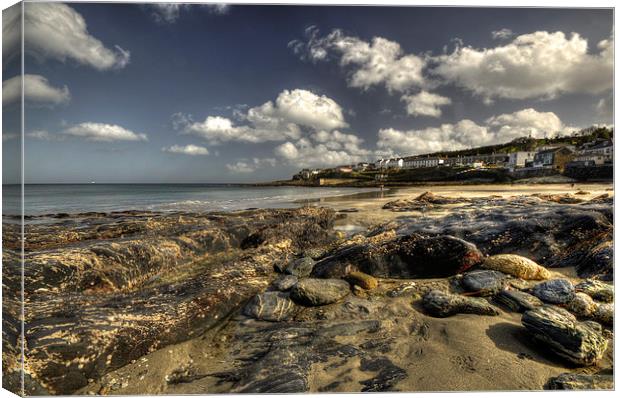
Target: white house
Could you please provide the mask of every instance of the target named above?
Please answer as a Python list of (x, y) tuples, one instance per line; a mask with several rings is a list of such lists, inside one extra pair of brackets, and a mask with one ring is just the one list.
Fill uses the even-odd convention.
[(509, 154), (508, 165), (509, 168), (525, 167), (526, 161), (533, 161), (535, 156), (536, 152), (523, 151), (514, 152)]

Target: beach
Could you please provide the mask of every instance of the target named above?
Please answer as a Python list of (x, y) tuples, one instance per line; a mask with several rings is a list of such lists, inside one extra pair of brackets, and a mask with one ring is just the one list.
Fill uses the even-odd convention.
[[(364, 191), (346, 195), (295, 198), (281, 209), (271, 208), (227, 211), (133, 210), (32, 215), (25, 229), (26, 389), (29, 394), (185, 394), (189, 393), (539, 390), (547, 388), (613, 388), (613, 319), (606, 317), (609, 303), (577, 292), (585, 280), (596, 280), (607, 291), (613, 274), (612, 258), (606, 257), (613, 233), (613, 184), (536, 184), (524, 185), (433, 186)], [(588, 336), (590, 344), (541, 344), (541, 332), (525, 316), (541, 310), (558, 311), (554, 319)], [(544, 278), (488, 270), (485, 259), (504, 253), (536, 261)], [(18, 275), (16, 229), (5, 224), (5, 281)], [(528, 309), (506, 305), (505, 290), (538, 302)], [(558, 280), (570, 287), (559, 302), (549, 303), (544, 294), (558, 293), (557, 286), (543, 283)], [(2, 336), (9, 351), (20, 339), (9, 330)], [(16, 366), (15, 351), (4, 367)], [(587, 311), (575, 304), (586, 299)], [(563, 341), (555, 332), (545, 337)]]

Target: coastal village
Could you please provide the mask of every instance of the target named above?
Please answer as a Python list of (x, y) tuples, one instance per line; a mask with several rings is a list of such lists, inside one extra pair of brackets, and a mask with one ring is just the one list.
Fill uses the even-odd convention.
[(377, 159), (375, 162), (363, 162), (328, 168), (303, 169), (293, 177), (293, 181), (304, 181), (319, 185), (325, 185), (330, 178), (351, 178), (366, 179), (371, 178), (377, 183), (390, 181), (392, 176), (404, 176), (411, 181), (415, 181), (427, 171), (440, 168), (444, 173), (434, 175), (451, 177), (459, 175), (466, 180), (469, 176), (479, 176), (486, 171), (495, 175), (499, 172), (505, 177), (514, 179), (563, 175), (579, 180), (587, 180), (608, 179), (612, 177), (613, 169), (613, 129), (610, 138), (596, 138), (577, 145), (570, 142), (547, 143), (528, 150), (520, 150), (535, 140), (525, 137), (514, 140), (508, 150), (492, 151), (489, 147), (477, 148), (452, 154), (438, 153)]

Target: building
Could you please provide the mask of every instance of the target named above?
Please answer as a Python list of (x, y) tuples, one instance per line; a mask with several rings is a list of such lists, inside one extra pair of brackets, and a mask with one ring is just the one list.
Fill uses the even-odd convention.
[(370, 168), (370, 164), (365, 162), (361, 162), (353, 166), (353, 170), (358, 171), (365, 171)]
[(461, 165), (471, 166), (481, 164), (486, 165), (490, 165), (503, 166), (507, 164), (509, 160), (509, 155), (504, 153), (494, 154), (478, 155), (473, 155), (463, 156), (459, 158)]
[(575, 158), (575, 152), (567, 146), (558, 147), (537, 152), (533, 161), (533, 167), (540, 168), (552, 168), (563, 172), (566, 164)]
[(444, 159), (437, 157), (407, 157), (403, 159), (403, 168), (408, 169), (428, 167), (436, 167), (444, 164)]
[(353, 171), (353, 167), (348, 165), (342, 165), (344, 166), (339, 166), (335, 168), (335, 171), (342, 173), (350, 173)]
[(536, 152), (523, 151), (514, 152), (509, 154), (508, 163), (508, 167), (512, 169), (519, 167), (525, 167), (527, 161), (533, 161), (535, 156)]
[(389, 159), (382, 159), (377, 162), (377, 168), (381, 169), (396, 168), (402, 168), (403, 166), (403, 159), (401, 158), (393, 158)]
[(611, 162), (613, 159), (613, 142), (610, 140), (600, 140), (593, 142), (584, 144), (579, 152), (580, 158), (581, 156), (588, 157), (602, 157), (603, 161)]
[(302, 169), (298, 174), (293, 177), (293, 179), (298, 179), (309, 180), (314, 178), (320, 173), (320, 169)]

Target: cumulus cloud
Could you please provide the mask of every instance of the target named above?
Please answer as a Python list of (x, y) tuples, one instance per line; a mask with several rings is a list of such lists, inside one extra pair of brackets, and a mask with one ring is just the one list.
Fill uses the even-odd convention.
[(613, 37), (599, 42), (595, 53), (588, 52), (588, 40), (573, 32), (568, 38), (563, 32), (554, 32), (539, 31), (529, 34), (520, 35), (508, 44), (488, 49), (479, 49), (459, 46), (451, 53), (434, 58), (438, 65), (433, 69), (434, 73), (482, 97), (487, 103), (496, 98), (522, 99), (533, 98), (552, 98), (562, 93), (598, 93), (611, 89), (613, 80)]
[[(171, 24), (176, 22), (180, 17), (182, 11), (189, 10), (192, 6), (192, 4), (173, 3), (155, 3), (147, 5), (147, 8), (151, 11), (151, 15), (157, 23), (164, 23)], [(223, 3), (219, 3), (215, 4), (210, 4), (198, 5), (194, 4), (193, 6), (198, 6), (206, 8), (211, 13), (221, 15), (228, 13), (230, 6)]]
[(202, 146), (192, 145), (194, 144), (189, 144), (184, 146), (177, 145), (173, 145), (169, 147), (163, 147), (161, 151), (176, 154), (181, 154), (193, 156), (200, 156), (200, 155), (204, 156), (210, 154), (207, 148)]
[(331, 57), (338, 59), (341, 66), (349, 71), (348, 85), (352, 87), (360, 88), (365, 90), (375, 85), (383, 85), (391, 92), (403, 92), (415, 87), (424, 87), (426, 83), (423, 73), (426, 63), (425, 58), (414, 54), (404, 54), (399, 43), (380, 37), (375, 37), (369, 42), (353, 36), (347, 36), (340, 30), (336, 29), (326, 36), (321, 37), (317, 28), (312, 26), (305, 30), (306, 36), (305, 41), (297, 40), (290, 41), (288, 45), (299, 57), (314, 62), (327, 60)]
[(363, 149), (352, 143), (338, 147), (333, 147), (327, 142), (313, 142), (307, 138), (302, 138), (295, 142), (289, 141), (277, 146), (274, 150), (275, 154), (287, 163), (293, 165), (300, 167), (325, 167), (336, 166), (344, 164), (351, 164), (370, 160), (376, 156), (374, 152), (367, 149)]
[(270, 141), (282, 141), (288, 139), (298, 139), (302, 134), (302, 128), (308, 129), (312, 131), (321, 130), (330, 130), (348, 126), (344, 118), (342, 108), (332, 99), (324, 95), (320, 96), (306, 90), (283, 90), (274, 102), (269, 101), (259, 106), (251, 108), (245, 112), (239, 111), (236, 116), (245, 124), (236, 124), (230, 119), (219, 116), (208, 116), (203, 122), (194, 122), (190, 116), (179, 114), (173, 115), (173, 125), (187, 133), (196, 135), (213, 144), (231, 141), (258, 143)]
[[(26, 74), (23, 76), (24, 82), (24, 98), (26, 103), (40, 105), (49, 105), (51, 106), (65, 103), (70, 100), (70, 96), (69, 89), (65, 86), (58, 88), (50, 85), (47, 79), (40, 75)], [(20, 101), (22, 92), (22, 81), (21, 76), (16, 76), (4, 81), (2, 86), (3, 94), (3, 107)]]
[(451, 99), (443, 96), (425, 91), (422, 91), (415, 95), (405, 95), (400, 98), (406, 103), (406, 109), (408, 114), (414, 116), (426, 116), (438, 118), (442, 113), (440, 107), (451, 104)]
[(595, 109), (598, 115), (603, 118), (609, 119), (613, 119), (613, 104), (614, 102), (612, 93), (605, 97), (600, 99), (596, 104)]
[(508, 114), (504, 114), (490, 117), (481, 125), (467, 119), (462, 120), (454, 124), (448, 123), (439, 126), (422, 129), (403, 131), (391, 128), (381, 129), (378, 134), (377, 147), (404, 155), (412, 155), (443, 151), (460, 150), (479, 146), (490, 145), (508, 142), (519, 137), (530, 135), (535, 138), (542, 138), (552, 136), (557, 133), (566, 133), (571, 129), (564, 125), (558, 117), (553, 112), (540, 112), (530, 108)]
[(117, 125), (101, 123), (85, 122), (68, 128), (63, 131), (63, 134), (70, 136), (83, 138), (90, 141), (108, 142), (121, 141), (148, 141), (147, 134), (137, 133)]
[(246, 159), (239, 160), (235, 163), (231, 164), (226, 164), (227, 169), (231, 172), (236, 173), (251, 173), (262, 167), (269, 166), (274, 167), (276, 164), (276, 159), (272, 158), (254, 158), (250, 160)]
[(513, 31), (507, 28), (503, 28), (501, 29), (496, 31), (492, 31), (491, 34), (492, 38), (496, 40), (502, 40), (507, 39), (513, 36)]
[[(107, 48), (103, 43), (88, 32), (86, 23), (83, 17), (71, 7), (61, 3), (51, 3), (29, 2), (24, 4), (24, 30), (25, 34), (24, 41), (26, 51), (39, 58), (51, 58), (63, 62), (70, 60), (102, 70), (126, 67), (129, 62), (131, 53), (117, 45), (112, 49)], [(13, 9), (8, 13), (3, 13), (3, 32), (18, 32), (21, 24), (21, 17), (19, 9)], [(19, 53), (19, 49), (21, 44), (19, 35), (9, 34), (8, 38), (3, 38), (3, 56), (5, 60)]]

